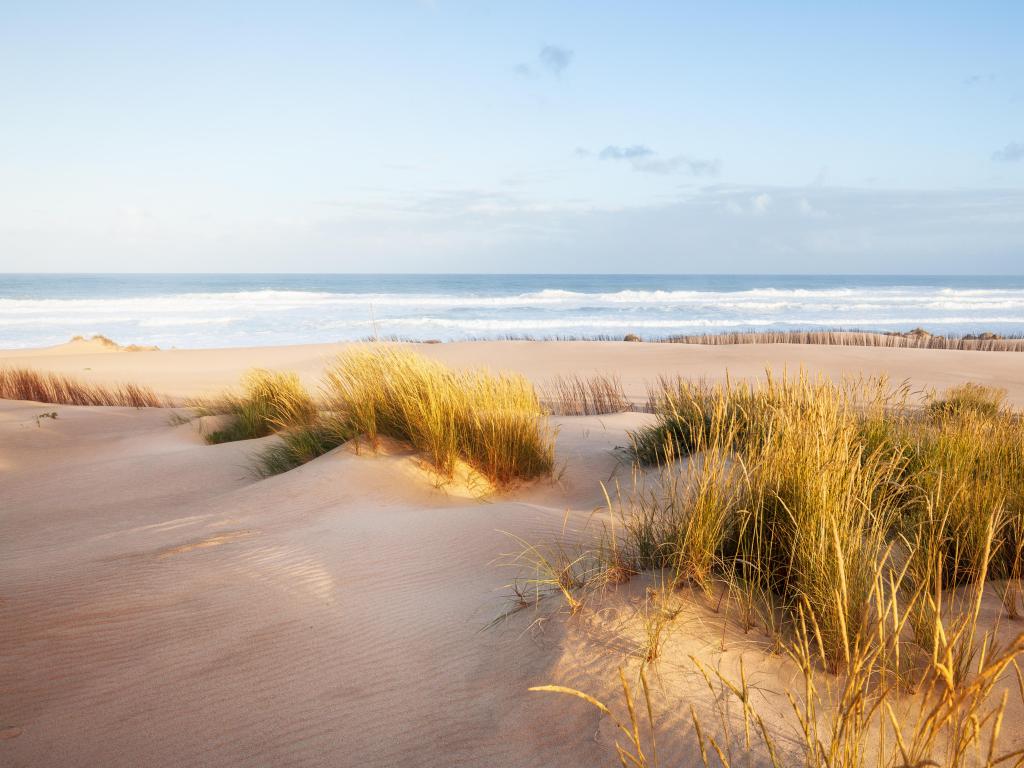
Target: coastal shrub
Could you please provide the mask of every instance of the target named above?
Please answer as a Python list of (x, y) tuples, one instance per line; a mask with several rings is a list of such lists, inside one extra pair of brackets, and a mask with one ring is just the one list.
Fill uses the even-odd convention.
[(311, 394), (303, 387), (296, 373), (254, 369), (243, 377), (240, 393), (227, 393), (213, 400), (197, 400), (189, 403), (199, 415), (223, 415), (229, 417), (227, 425), (207, 435), (206, 440), (211, 443), (219, 443), (263, 437), (281, 430), (313, 424), (318, 416), (318, 410)]
[(134, 384), (122, 384), (109, 386), (87, 383), (69, 376), (25, 368), (6, 368), (0, 368), (0, 399), (21, 400), (64, 405), (141, 407), (160, 407), (164, 404), (160, 397), (147, 387)]
[(463, 461), (495, 483), (502, 484), (518, 479), (529, 479), (550, 474), (554, 463), (554, 436), (547, 424), (546, 415), (531, 384), (519, 375), (493, 374), (482, 370), (456, 371), (402, 347), (360, 347), (343, 354), (326, 372), (324, 388), (331, 427), (337, 434), (359, 435), (374, 445), (380, 435), (398, 439), (425, 453), (439, 474), (451, 476), (458, 462)]

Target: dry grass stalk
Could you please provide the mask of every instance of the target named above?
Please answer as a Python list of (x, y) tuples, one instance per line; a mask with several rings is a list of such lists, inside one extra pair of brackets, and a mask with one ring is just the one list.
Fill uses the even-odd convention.
[(88, 383), (65, 375), (22, 368), (0, 368), (0, 399), (21, 400), (64, 405), (141, 407), (161, 407), (164, 403), (151, 389), (135, 384), (126, 384), (107, 386)]
[(211, 444), (263, 437), (279, 431), (308, 426), (315, 423), (318, 417), (317, 405), (295, 373), (253, 369), (243, 376), (240, 393), (228, 392), (218, 398), (193, 400), (188, 404), (200, 415), (223, 415), (229, 417), (228, 425), (206, 436)]
[[(640, 570), (668, 568), (677, 584), (722, 584), (727, 608), (736, 607), (744, 623), (759, 621), (803, 673), (803, 690), (789, 692), (792, 722), (802, 739), (797, 755), (785, 749), (751, 705), (748, 684), (697, 665), (711, 689), (720, 689), (742, 705), (742, 739), (734, 736), (725, 710), (716, 729), (693, 716), (694, 734), (706, 765), (713, 755), (725, 766), (756, 749), (772, 763), (828, 767), (1021, 764), (1023, 754), (1006, 748), (1001, 738), (1008, 697), (997, 686), (1024, 649), (1024, 635), (1000, 648), (979, 626), (984, 589), (989, 578), (1019, 580), (1024, 524), (1024, 422), (997, 391), (978, 386), (958, 387), (920, 409), (907, 407), (906, 388), (890, 388), (883, 379), (836, 384), (800, 375), (751, 384), (704, 386), (665, 381), (652, 397), (659, 423), (634, 436), (638, 455), (662, 464), (651, 487), (635, 484), (633, 494), (617, 493), (615, 540), (598, 550), (609, 567)], [(615, 748), (624, 765), (651, 765), (631, 703), (627, 702), (629, 741)], [(1016, 593), (1007, 585), (1002, 600), (1016, 604)]]
[(541, 399), (554, 415), (565, 416), (597, 415), (623, 412), (632, 410), (632, 404), (623, 391), (620, 379), (617, 375), (596, 375), (588, 377), (574, 375), (556, 377), (541, 387)]
[(459, 461), (466, 463), (496, 484), (550, 475), (554, 464), (554, 436), (533, 387), (520, 375), (494, 374), (482, 370), (455, 371), (405, 348), (387, 346), (357, 348), (343, 355), (325, 374), (324, 390), (331, 427), (335, 432), (362, 436), (374, 445), (379, 435), (398, 439), (425, 453), (439, 474), (450, 477)]

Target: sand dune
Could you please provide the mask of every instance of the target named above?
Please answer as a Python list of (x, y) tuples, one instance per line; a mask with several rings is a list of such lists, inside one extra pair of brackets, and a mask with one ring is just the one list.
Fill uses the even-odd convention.
[[(614, 673), (630, 643), (616, 632), (643, 590), (642, 579), (625, 587), (605, 611), (578, 621), (527, 609), (485, 630), (508, 606), (503, 595), (512, 573), (500, 560), (517, 547), (507, 533), (532, 541), (592, 537), (602, 482), (629, 474), (614, 448), (625, 443), (625, 431), (649, 418), (641, 414), (559, 419), (558, 457), (565, 467), (558, 481), (538, 483), (482, 500), (436, 488), (411, 453), (372, 455), (345, 447), (285, 475), (256, 481), (247, 462), (264, 440), (208, 446), (192, 424), (171, 426), (167, 410), (70, 407), (0, 401), (0, 763), (11, 766), (562, 765), (608, 765), (609, 726), (588, 708), (525, 689), (552, 681), (613, 695)], [(631, 395), (642, 397), (644, 381), (659, 373), (758, 375), (764, 366), (805, 365), (830, 375), (864, 370), (939, 388), (966, 379), (999, 383), (1024, 404), (1024, 367), (1016, 354), (843, 348), (771, 347), (692, 348), (676, 344), (510, 343), (424, 345), (421, 351), (453, 365), (484, 364), (541, 379), (561, 372), (619, 371)], [(267, 350), (169, 351), (116, 354), (61, 350), (0, 355), (0, 364), (29, 364), (104, 381), (137, 381), (179, 397), (223, 389), (253, 364), (298, 370), (311, 381), (340, 346), (310, 346)], [(679, 659), (692, 651), (730, 668), (745, 656), (766, 688), (782, 690), (786, 664), (759, 651), (757, 638), (741, 638), (714, 626), (712, 613), (689, 608), (693, 633), (679, 636)], [(664, 670), (674, 697), (697, 690), (671, 663)], [(58, 419), (35, 419), (41, 411), (57, 411)]]
[[(588, 511), (598, 501), (596, 480), (573, 499), (558, 485), (530, 489), (528, 501), (504, 499), (485, 504), (435, 489), (410, 455), (358, 456), (343, 450), (284, 476), (257, 482), (247, 475), (245, 457), (256, 445), (206, 446), (189, 425), (171, 427), (160, 411), (60, 407), (58, 419), (36, 426), (37, 405), (4, 403), (0, 427), (4, 431), (2, 600), (0, 638), (5, 657), (0, 687), (5, 726), (20, 732), (0, 745), (8, 765), (438, 765), (518, 762), (525, 737), (560, 763), (580, 753), (545, 725), (563, 704), (522, 695), (528, 686), (547, 679), (552, 648), (522, 636), (527, 620), (480, 632), (503, 608), (499, 590), (510, 576), (493, 562), (515, 546), (501, 529), (539, 540), (561, 532), (566, 505)], [(598, 419), (577, 419), (563, 430), (565, 441), (579, 447), (583, 475), (607, 477), (617, 461), (608, 452), (631, 415), (612, 418), (607, 430)]]

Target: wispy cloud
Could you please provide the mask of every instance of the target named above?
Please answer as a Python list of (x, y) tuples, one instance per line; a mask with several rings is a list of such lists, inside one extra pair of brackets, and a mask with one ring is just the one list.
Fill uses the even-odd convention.
[(571, 65), (575, 52), (562, 46), (548, 44), (541, 47), (534, 61), (530, 63), (523, 62), (516, 65), (514, 71), (521, 76), (530, 77), (543, 74), (559, 77)]
[(979, 86), (985, 83), (990, 83), (995, 80), (995, 76), (991, 73), (987, 74), (981, 74), (976, 73), (969, 75), (962, 80), (962, 85), (966, 87), (974, 87)]
[(662, 158), (653, 158), (641, 161), (634, 164), (635, 169), (642, 172), (658, 174), (671, 174), (680, 170), (695, 176), (714, 176), (718, 174), (721, 165), (718, 160), (705, 160), (692, 158), (684, 155), (677, 155), (672, 157)]
[(573, 51), (563, 47), (552, 45), (546, 45), (541, 48), (539, 55), (539, 59), (542, 66), (549, 72), (555, 75), (561, 75), (563, 71), (567, 69), (571, 62), (573, 57)]
[(608, 145), (596, 153), (580, 147), (575, 150), (576, 155), (582, 157), (596, 157), (601, 160), (628, 161), (636, 171), (655, 174), (666, 175), (682, 171), (695, 176), (715, 176), (719, 172), (720, 164), (718, 160), (706, 160), (683, 155), (662, 156), (646, 145), (635, 144), (633, 145)]
[(608, 145), (601, 150), (598, 154), (599, 159), (627, 159), (631, 160), (650, 156), (654, 154), (653, 150), (644, 145), (635, 145), (622, 147), (615, 145)]
[(1024, 143), (1020, 142), (1011, 142), (992, 154), (992, 159), (997, 162), (1009, 163), (1024, 160)]

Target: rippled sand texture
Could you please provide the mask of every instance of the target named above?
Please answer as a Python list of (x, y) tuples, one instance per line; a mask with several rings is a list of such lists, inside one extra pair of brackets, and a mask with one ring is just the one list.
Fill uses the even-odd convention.
[[(574, 624), (527, 610), (485, 631), (506, 605), (502, 596), (512, 573), (499, 560), (516, 547), (505, 531), (535, 542), (579, 535), (601, 501), (600, 482), (629, 475), (613, 448), (625, 444), (625, 431), (648, 418), (641, 414), (561, 419), (558, 452), (565, 469), (557, 483), (542, 483), (484, 501), (434, 487), (413, 456), (400, 452), (371, 456), (344, 448), (286, 475), (258, 482), (248, 473), (249, 456), (266, 441), (207, 446), (192, 424), (170, 426), (169, 411), (57, 406), (58, 418), (38, 420), (39, 404), (0, 401), (0, 764), (7, 766), (302, 766), (607, 765), (611, 733), (588, 707), (554, 696), (527, 693), (528, 686), (554, 682), (608, 692), (623, 650), (614, 633), (615, 611)], [(644, 376), (678, 370), (719, 375), (727, 362), (758, 370), (760, 349), (692, 350), (642, 345), (485, 345), (425, 347), (445, 362), (521, 369), (536, 377), (574, 369), (619, 370), (638, 394)], [(832, 373), (860, 360), (926, 384), (970, 378), (1004, 383), (1019, 404), (1023, 390), (1019, 355), (898, 350), (796, 349)], [(183, 395), (191, 382), (222, 385), (251, 363), (292, 367), (302, 360), (309, 375), (331, 349), (297, 348), (277, 352), (237, 351), (209, 371), (199, 367), (213, 355), (185, 352), (149, 368), (151, 381)], [(172, 353), (103, 354), (117, 368), (101, 368), (101, 355), (51, 357), (54, 364), (132, 379)], [(758, 669), (769, 685), (777, 660)]]

